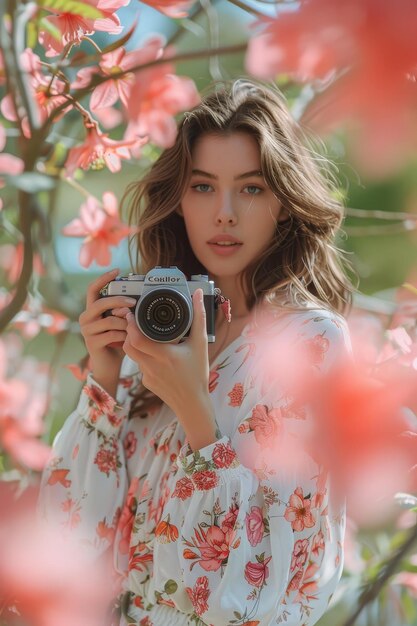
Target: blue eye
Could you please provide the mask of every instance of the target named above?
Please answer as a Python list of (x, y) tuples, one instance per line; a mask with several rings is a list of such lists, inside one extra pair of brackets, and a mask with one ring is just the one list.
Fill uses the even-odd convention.
[(211, 189), (211, 185), (207, 184), (198, 184), (192, 186), (192, 189), (194, 189), (199, 192), (204, 193), (205, 193)]
[(247, 185), (244, 189), (248, 190), (249, 195), (257, 195), (262, 192), (262, 189), (259, 187), (255, 185)]

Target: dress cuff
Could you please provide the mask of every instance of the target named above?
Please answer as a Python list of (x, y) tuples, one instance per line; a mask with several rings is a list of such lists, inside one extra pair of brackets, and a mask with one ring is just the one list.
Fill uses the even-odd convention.
[(77, 409), (78, 413), (85, 419), (88, 424), (105, 435), (106, 437), (113, 436), (118, 436), (127, 413), (126, 408), (121, 405), (98, 383), (94, 379), (90, 372), (87, 376), (86, 382), (82, 390)]
[(240, 466), (240, 462), (228, 436), (223, 436), (221, 439), (198, 450), (192, 451), (188, 443), (181, 448), (176, 460), (178, 467), (184, 471), (187, 476), (191, 479), (197, 490), (206, 490), (217, 485), (224, 475)]

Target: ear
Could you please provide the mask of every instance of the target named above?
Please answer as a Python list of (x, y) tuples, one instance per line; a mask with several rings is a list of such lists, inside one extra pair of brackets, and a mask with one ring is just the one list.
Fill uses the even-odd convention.
[(181, 205), (178, 205), (176, 209), (175, 208), (175, 212), (180, 216), (183, 217), (183, 213)]

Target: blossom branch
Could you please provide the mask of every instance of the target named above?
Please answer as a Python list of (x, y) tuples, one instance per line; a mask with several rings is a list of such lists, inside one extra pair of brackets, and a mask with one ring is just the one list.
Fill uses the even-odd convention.
[(21, 309), (24, 305), (28, 294), (28, 287), (33, 271), (33, 242), (32, 237), (33, 215), (37, 212), (37, 208), (34, 206), (36, 202), (35, 197), (31, 194), (21, 191), (19, 193), (19, 205), (20, 211), (19, 215), (20, 221), (20, 231), (23, 236), (24, 247), (23, 264), (14, 295), (12, 299), (4, 309), (0, 313), (0, 333), (7, 325)]
[(33, 4), (22, 6), (19, 2), (14, 12), (13, 9), (14, 4), (13, 0), (8, 1), (10, 15), (13, 15), (12, 24), (12, 34), (11, 41), (13, 49), (14, 65), (16, 70), (14, 74), (22, 101), (27, 114), (29, 124), (31, 131), (40, 126), (40, 117), (36, 105), (29, 95), (30, 91), (28, 81), (27, 73), (22, 69), (20, 60), (25, 48), (26, 25), (31, 19), (33, 11)]
[(389, 560), (385, 564), (378, 573), (376, 579), (365, 587), (360, 597), (358, 606), (349, 618), (344, 622), (343, 626), (353, 626), (361, 613), (366, 606), (377, 598), (382, 589), (388, 581), (396, 572), (405, 557), (417, 541), (417, 523), (411, 530), (404, 542), (393, 554)]
[[(247, 47), (246, 43), (229, 46), (222, 46), (218, 48), (211, 48), (164, 57), (124, 70), (105, 76), (94, 75), (88, 85), (75, 91), (72, 95), (73, 101), (79, 101), (85, 96), (89, 94), (91, 90), (111, 80), (117, 80), (129, 74), (141, 72), (152, 67), (181, 61), (194, 60), (200, 58), (205, 58), (222, 54), (234, 54), (245, 51)], [(59, 114), (66, 108), (67, 104), (63, 103), (55, 108), (51, 115), (45, 121), (40, 130), (41, 135), (46, 135), (51, 125)]]

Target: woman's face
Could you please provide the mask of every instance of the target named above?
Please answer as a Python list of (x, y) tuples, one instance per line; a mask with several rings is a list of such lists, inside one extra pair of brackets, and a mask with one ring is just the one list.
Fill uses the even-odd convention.
[[(201, 136), (196, 142), (192, 157), (192, 175), (182, 200), (180, 211), (183, 216), (190, 244), (195, 255), (212, 277), (238, 276), (268, 245), (274, 233), (277, 220), (281, 221), (287, 217), (280, 203), (266, 184), (261, 172), (261, 165), (259, 147), (254, 137), (244, 131), (222, 136), (209, 134)], [(223, 236), (223, 245), (215, 242), (218, 236)], [(227, 245), (228, 241), (235, 245)]]

